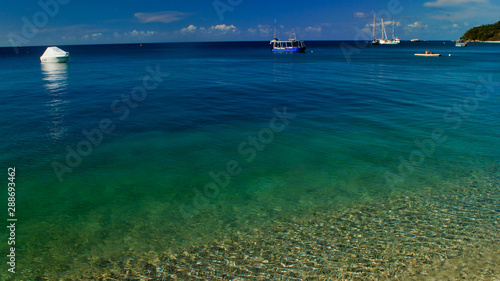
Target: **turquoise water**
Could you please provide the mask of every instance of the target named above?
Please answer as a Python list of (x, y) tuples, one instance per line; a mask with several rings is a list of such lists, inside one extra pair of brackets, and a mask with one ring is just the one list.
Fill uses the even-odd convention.
[[(500, 69), (500, 45), (472, 43), (466, 48), (457, 48), (450, 42), (403, 43), (397, 46), (368, 46), (351, 42), (309, 42), (306, 54), (273, 54), (266, 43), (214, 43), (72, 46), (62, 47), (72, 55), (70, 64), (41, 65), (38, 58), (45, 48), (21, 48), (17, 55), (7, 48), (0, 50), (2, 86), (0, 131), (4, 137), (0, 146), (2, 169), (16, 167), (17, 263), (22, 276), (43, 272), (61, 273), (73, 268), (84, 268), (103, 258), (140, 256), (151, 251), (168, 253), (193, 244), (203, 244), (223, 233), (233, 233), (287, 216), (300, 216), (295, 210), (311, 207), (339, 209), (346, 205), (410, 190), (417, 193), (419, 189), (452, 181), (474, 170), (485, 171), (497, 166), (500, 155), (500, 100), (498, 96)], [(427, 49), (444, 56), (436, 58), (414, 57)], [(0, 249), (7, 251), (7, 242)]]

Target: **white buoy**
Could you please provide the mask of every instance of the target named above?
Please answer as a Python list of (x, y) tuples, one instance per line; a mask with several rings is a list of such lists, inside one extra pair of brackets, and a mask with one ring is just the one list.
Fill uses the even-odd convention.
[(451, 54), (448, 55), (451, 56)]
[(63, 50), (57, 47), (48, 47), (40, 58), (41, 62), (47, 62), (64, 63), (69, 59), (70, 53)]

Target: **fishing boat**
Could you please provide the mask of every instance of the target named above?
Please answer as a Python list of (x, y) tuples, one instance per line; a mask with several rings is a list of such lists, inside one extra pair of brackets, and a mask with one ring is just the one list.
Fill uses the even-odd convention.
[(375, 38), (375, 34), (376, 22), (376, 14), (374, 14), (373, 30), (372, 36), (372, 40), (371, 44), (374, 45), (379, 45), (379, 40)]
[(273, 52), (305, 52), (306, 47), (303, 41), (296, 40), (296, 38), (291, 38), (283, 42), (277, 39), (274, 39), (269, 42), (273, 45), (273, 49), (272, 47)]
[(45, 51), (40, 58), (41, 62), (58, 63), (65, 63), (69, 59), (70, 53), (63, 50), (57, 47), (48, 47)]
[(460, 39), (460, 40), (457, 41), (455, 45), (457, 47), (466, 47), (468, 43), (469, 42), (466, 42)]
[(303, 41), (297, 40), (296, 37), (295, 33), (293, 33), (293, 39), (292, 37), (288, 40), (279, 40), (276, 35), (276, 21), (275, 19), (274, 34), (274, 39), (270, 40), (270, 44), (272, 44), (272, 51), (275, 52), (290, 52), (294, 53), (299, 52), (305, 52), (306, 48), (306, 47)]
[(382, 38), (378, 40), (380, 44), (391, 45), (401, 44), (400, 43), (400, 39), (397, 37), (395, 37), (395, 23), (393, 19), (393, 39), (388, 39), (383, 19), (381, 19), (382, 27)]
[(420, 42), (420, 40), (418, 39), (411, 39), (411, 42)]

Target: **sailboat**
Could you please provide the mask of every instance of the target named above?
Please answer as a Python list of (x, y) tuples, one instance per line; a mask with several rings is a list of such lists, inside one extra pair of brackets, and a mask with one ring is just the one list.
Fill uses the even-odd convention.
[(468, 42), (465, 41), (461, 39), (459, 39), (458, 41), (457, 39), (455, 46), (458, 47), (466, 47), (468, 43)]
[(400, 38), (395, 36), (395, 21), (393, 18), (393, 31), (392, 35), (393, 39), (392, 39), (396, 44), (400, 44), (401, 40), (400, 42)]
[(373, 30), (372, 36), (372, 40), (371, 44), (374, 45), (379, 45), (379, 40), (375, 38), (375, 34), (376, 20), (376, 14), (374, 14)]
[(379, 39), (379, 43), (381, 44), (392, 45), (400, 44), (400, 39), (397, 37), (395, 37), (395, 22), (394, 20), (392, 21), (393, 25), (393, 39), (388, 39), (384, 23), (383, 19), (381, 19), (382, 27), (382, 39)]

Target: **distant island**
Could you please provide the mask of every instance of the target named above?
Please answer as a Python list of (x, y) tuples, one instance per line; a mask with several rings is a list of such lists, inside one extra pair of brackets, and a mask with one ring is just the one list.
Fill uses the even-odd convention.
[(471, 29), (466, 32), (461, 38), (463, 40), (479, 42), (494, 41), (500, 41), (500, 21), (494, 24), (478, 26)]

